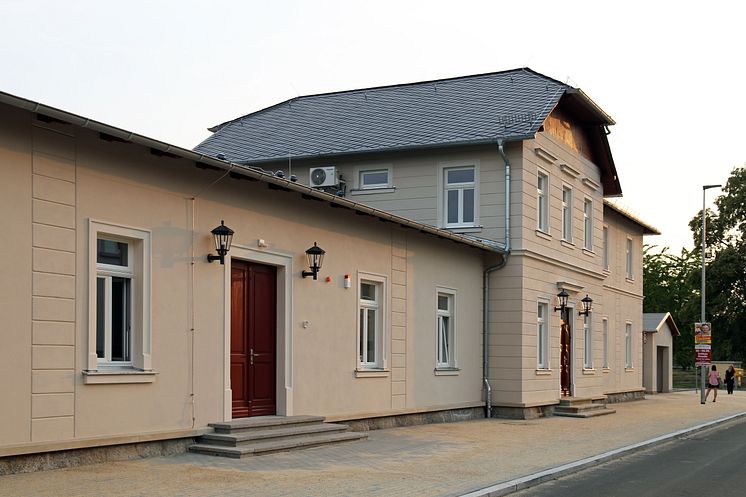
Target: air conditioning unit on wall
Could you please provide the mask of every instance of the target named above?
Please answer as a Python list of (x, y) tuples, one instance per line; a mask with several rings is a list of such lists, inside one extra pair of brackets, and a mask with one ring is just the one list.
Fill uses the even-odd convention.
[(327, 166), (323, 167), (318, 167), (310, 168), (309, 176), (310, 180), (310, 187), (320, 187), (335, 186), (339, 184), (337, 172), (335, 166)]

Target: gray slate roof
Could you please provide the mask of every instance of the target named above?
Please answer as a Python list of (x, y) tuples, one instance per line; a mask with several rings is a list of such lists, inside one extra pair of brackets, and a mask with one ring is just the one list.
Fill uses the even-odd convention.
[(516, 140), (533, 137), (548, 115), (565, 93), (572, 92), (583, 97), (585, 108), (590, 108), (601, 124), (613, 124), (612, 120), (576, 89), (526, 68), (508, 71), (431, 81), (298, 97), (210, 128), (215, 133), (197, 146), (194, 151), (211, 156), (224, 155), (227, 160), (247, 164), (283, 159), (335, 155), (378, 151), (493, 142), (497, 139)]
[(664, 313), (643, 313), (643, 332), (657, 332), (660, 326), (661, 326), (665, 320), (668, 324), (672, 334), (676, 336), (680, 336), (680, 333), (669, 311)]

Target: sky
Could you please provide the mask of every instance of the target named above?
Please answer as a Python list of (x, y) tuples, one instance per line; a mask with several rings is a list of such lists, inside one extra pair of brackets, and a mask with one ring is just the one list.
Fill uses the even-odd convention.
[[(609, 138), (624, 195), (620, 204), (664, 233), (645, 241), (675, 251), (694, 246), (688, 223), (702, 208), (702, 184), (725, 184), (733, 168), (746, 163), (742, 121), (746, 113), (743, 87), (746, 80), (746, 3), (734, 1), (522, 1), (406, 1), (266, 1), (130, 0), (126, 2), (25, 0), (0, 0), (0, 90), (190, 149), (209, 136), (208, 127), (296, 96), (528, 67), (581, 89), (616, 121)], [(720, 190), (709, 190), (706, 199), (709, 207)]]

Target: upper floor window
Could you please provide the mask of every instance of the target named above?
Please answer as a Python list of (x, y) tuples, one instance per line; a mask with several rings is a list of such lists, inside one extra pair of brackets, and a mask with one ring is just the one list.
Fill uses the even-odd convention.
[(548, 318), (548, 304), (544, 302), (539, 302), (537, 308), (537, 367), (540, 369), (549, 369), (549, 349), (548, 326), (547, 320)]
[(603, 268), (608, 271), (609, 267), (609, 256), (610, 252), (609, 241), (609, 232), (608, 227), (604, 226), (603, 229)]
[(454, 368), (456, 364), (455, 360), (453, 308), (454, 304), (454, 295), (442, 292), (437, 292), (437, 324), (436, 335), (437, 357), (436, 368)]
[(590, 199), (585, 199), (584, 202), (584, 247), (586, 250), (593, 251), (593, 201)]
[(361, 278), (359, 290), (359, 326), (358, 330), (359, 340), (359, 366), (363, 368), (383, 368), (383, 362), (383, 283), (379, 281), (372, 281)]
[(564, 185), (562, 193), (562, 239), (566, 241), (572, 241), (572, 189)]
[(537, 178), (537, 229), (546, 233), (549, 231), (548, 220), (548, 175), (539, 171)]
[(373, 170), (361, 170), (359, 174), (359, 189), (367, 189), (388, 188), (390, 185), (390, 173), (389, 169), (377, 169)]
[(633, 242), (631, 238), (627, 238), (626, 243), (626, 276), (629, 280), (634, 278), (633, 267)]
[(475, 170), (474, 166), (464, 167), (444, 168), (444, 223), (445, 227), (469, 227), (474, 226), (475, 222), (476, 199), (475, 192), (476, 188), (475, 177)]

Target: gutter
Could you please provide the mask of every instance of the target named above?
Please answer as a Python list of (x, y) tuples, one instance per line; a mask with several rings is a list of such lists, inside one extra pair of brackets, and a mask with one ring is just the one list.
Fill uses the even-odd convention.
[(483, 274), (483, 382), (486, 392), (486, 418), (492, 418), (492, 398), (491, 394), (492, 390), (489, 380), (489, 277), (492, 272), (500, 269), (506, 266), (510, 252), (511, 247), (510, 240), (510, 168), (510, 163), (504, 150), (505, 141), (498, 138), (497, 143), (499, 152), (505, 164), (505, 234), (504, 251), (500, 263), (486, 269)]

